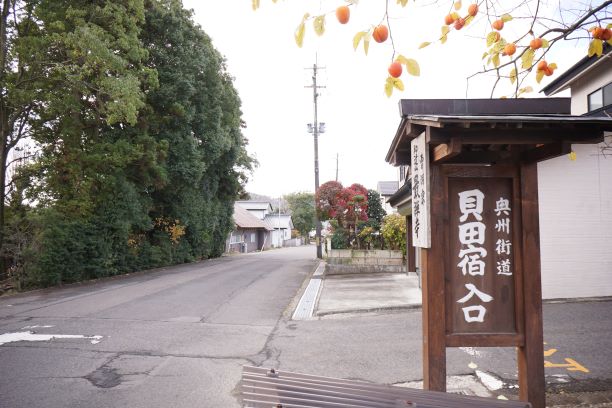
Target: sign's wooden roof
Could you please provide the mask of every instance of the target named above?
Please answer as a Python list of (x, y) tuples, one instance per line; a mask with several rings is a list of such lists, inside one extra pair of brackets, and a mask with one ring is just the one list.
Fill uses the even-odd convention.
[(434, 164), (452, 159), (460, 163), (492, 163), (508, 159), (540, 161), (566, 153), (573, 143), (597, 143), (603, 140), (604, 131), (612, 131), (612, 118), (573, 116), (563, 112), (569, 109), (569, 100), (565, 98), (548, 98), (524, 100), (485, 100), (436, 100), (432, 100), (430, 105), (426, 100), (401, 100), (401, 108), (402, 118), (385, 160), (395, 166), (410, 164), (410, 141), (425, 131), (427, 143), (436, 148), (433, 160)]

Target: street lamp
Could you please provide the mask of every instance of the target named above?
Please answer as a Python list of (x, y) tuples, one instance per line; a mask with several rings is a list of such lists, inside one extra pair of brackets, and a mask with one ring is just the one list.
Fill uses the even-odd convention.
[[(318, 152), (318, 138), (319, 134), (325, 133), (325, 123), (323, 122), (317, 123), (317, 111), (315, 107), (315, 120), (314, 124), (310, 123), (307, 124), (307, 129), (308, 133), (312, 133), (314, 137), (314, 162), (315, 184), (315, 201), (316, 199), (316, 194), (319, 188), (319, 175)], [(321, 234), (321, 224), (318, 215), (316, 211), (316, 201), (315, 204), (315, 213), (316, 235), (317, 258), (322, 259)]]

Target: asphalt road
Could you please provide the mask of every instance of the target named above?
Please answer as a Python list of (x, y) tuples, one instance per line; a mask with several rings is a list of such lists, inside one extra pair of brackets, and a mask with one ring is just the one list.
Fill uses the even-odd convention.
[(281, 352), (268, 344), (287, 307), (314, 266), (314, 246), (243, 255), (170, 268), (97, 283), (36, 292), (19, 296), (0, 298), (0, 334), (31, 331), (40, 334), (81, 335), (86, 338), (57, 338), (50, 341), (30, 341), (8, 342), (0, 346), (0, 407), (148, 407), (238, 407), (234, 390), (240, 378), (242, 365), (273, 359)]
[[(7, 342), (0, 346), (0, 407), (238, 407), (236, 387), (244, 364), (279, 368), (285, 370), (393, 384), (422, 379), (421, 310), (407, 310), (385, 313), (331, 315), (319, 320), (293, 321), (290, 317), (306, 278), (316, 268), (313, 246), (237, 256), (149, 272), (102, 282), (0, 298), (0, 334), (30, 331), (36, 334), (82, 335), (82, 338), (59, 338), (49, 341)], [(549, 365), (545, 370), (549, 387), (560, 384), (570, 392), (612, 388), (612, 301), (549, 304), (544, 305), (545, 348)], [(473, 375), (476, 370), (490, 373), (503, 384), (503, 392), (511, 392), (516, 380), (515, 350), (509, 348), (447, 349), (448, 375)]]

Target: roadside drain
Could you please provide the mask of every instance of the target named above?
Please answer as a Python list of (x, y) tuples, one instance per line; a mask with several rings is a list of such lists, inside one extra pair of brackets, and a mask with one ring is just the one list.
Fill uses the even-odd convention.
[(307, 320), (312, 318), (317, 299), (321, 285), (325, 263), (321, 262), (315, 271), (300, 300), (296, 308), (292, 317), (293, 320)]

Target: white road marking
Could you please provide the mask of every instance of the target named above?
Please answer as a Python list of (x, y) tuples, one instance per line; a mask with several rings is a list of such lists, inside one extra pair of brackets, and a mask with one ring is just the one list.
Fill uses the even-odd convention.
[(7, 333), (0, 335), (0, 346), (7, 343), (22, 341), (49, 341), (55, 339), (86, 339), (90, 340), (93, 345), (99, 343), (103, 336), (95, 335), (96, 336), (73, 335), (51, 334), (37, 334), (30, 331), (23, 332)]
[(32, 329), (37, 328), (51, 328), (55, 326), (51, 325), (34, 325), (32, 326), (26, 326), (21, 329), (22, 330)]
[(490, 374), (477, 369), (476, 374), (485, 387), (492, 391), (498, 390), (502, 388), (504, 384), (502, 381)]

